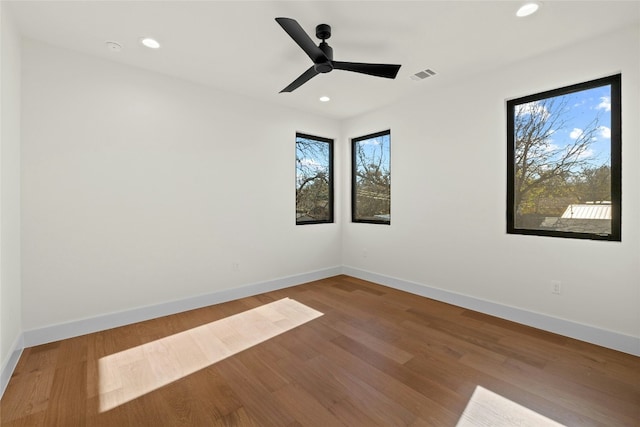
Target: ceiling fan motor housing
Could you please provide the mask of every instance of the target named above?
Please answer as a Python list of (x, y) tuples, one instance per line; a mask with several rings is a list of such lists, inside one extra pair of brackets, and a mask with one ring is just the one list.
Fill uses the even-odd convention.
[(326, 24), (320, 24), (316, 26), (316, 37), (319, 39), (323, 40), (323, 41), (330, 38), (331, 36), (331, 29), (330, 25)]

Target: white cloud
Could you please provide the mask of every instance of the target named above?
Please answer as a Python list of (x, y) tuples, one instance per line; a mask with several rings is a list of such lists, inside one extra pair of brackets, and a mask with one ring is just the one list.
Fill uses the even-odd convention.
[(603, 109), (606, 111), (611, 111), (611, 101), (610, 97), (602, 97), (600, 98), (601, 102), (597, 105), (596, 109)]
[(322, 168), (322, 165), (318, 162), (316, 160), (307, 158), (302, 158), (304, 159), (299, 160), (300, 165), (303, 166), (318, 168)]
[(605, 126), (598, 126), (599, 136), (606, 139), (610, 139), (611, 137), (611, 129)]
[(583, 133), (583, 130), (578, 128), (574, 128), (569, 134), (570, 138), (575, 140), (579, 138)]
[(372, 138), (374, 139), (370, 139), (359, 141), (358, 143), (361, 145), (372, 145), (377, 146), (381, 144), (383, 142), (378, 138)]
[(516, 106), (515, 111), (516, 116), (527, 115), (541, 115), (545, 120), (551, 115), (545, 105), (542, 104), (538, 101), (534, 101), (529, 103), (521, 104)]
[(578, 159), (582, 160), (588, 158), (593, 157), (595, 153), (594, 152), (592, 149), (587, 149), (578, 154)]

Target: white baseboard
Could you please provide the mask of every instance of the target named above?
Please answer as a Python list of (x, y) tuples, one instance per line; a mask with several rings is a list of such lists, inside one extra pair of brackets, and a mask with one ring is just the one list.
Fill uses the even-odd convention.
[(21, 332), (18, 336), (12, 345), (10, 349), (9, 357), (1, 367), (0, 372), (0, 398), (2, 397), (12, 375), (17, 365), (19, 359), (21, 355), (24, 348), (24, 336)]
[(561, 335), (634, 355), (640, 357), (640, 338), (619, 333), (526, 310), (436, 288), (343, 265), (342, 273), (351, 276), (443, 302), (494, 316)]
[(391, 287), (397, 289), (537, 328), (634, 355), (640, 356), (640, 338), (538, 313), (432, 287), (347, 266), (342, 266), (266, 281), (156, 305), (143, 307), (121, 312), (112, 313), (32, 330), (25, 331), (14, 347), (20, 351), (14, 351), (11, 358), (3, 368), (0, 386), (6, 386), (20, 354), (23, 348), (47, 343), (160, 317), (288, 287), (341, 274), (345, 274)]
[(29, 347), (87, 334), (173, 314), (233, 300), (262, 293), (289, 287), (334, 276), (342, 273), (342, 268), (338, 266), (332, 268), (324, 269), (298, 275), (290, 276), (211, 293), (151, 306), (147, 306), (121, 312), (113, 313), (30, 330), (24, 332), (24, 347)]

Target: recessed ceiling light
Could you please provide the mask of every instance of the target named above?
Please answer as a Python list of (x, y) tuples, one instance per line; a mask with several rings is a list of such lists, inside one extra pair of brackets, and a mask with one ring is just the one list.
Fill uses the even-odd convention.
[(152, 38), (150, 38), (146, 37), (148, 38), (143, 38), (141, 39), (141, 43), (145, 46), (152, 49), (156, 49), (160, 48), (160, 43), (156, 40)]
[(541, 3), (533, 1), (535, 2), (528, 2), (524, 4), (520, 7), (516, 13), (516, 16), (521, 17), (525, 17), (530, 15), (534, 13), (539, 9)]
[(322, 102), (326, 102), (330, 101), (330, 97), (326, 96), (322, 96), (318, 99)]

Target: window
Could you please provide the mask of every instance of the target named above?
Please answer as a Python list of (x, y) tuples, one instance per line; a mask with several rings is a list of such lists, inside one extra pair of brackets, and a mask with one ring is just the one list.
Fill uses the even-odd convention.
[(390, 224), (390, 130), (352, 139), (352, 221), (369, 223)]
[(333, 140), (314, 136), (296, 133), (296, 224), (306, 224), (333, 223)]
[(507, 233), (520, 234), (617, 241), (621, 241), (621, 74), (507, 101), (508, 174), (507, 179)]

